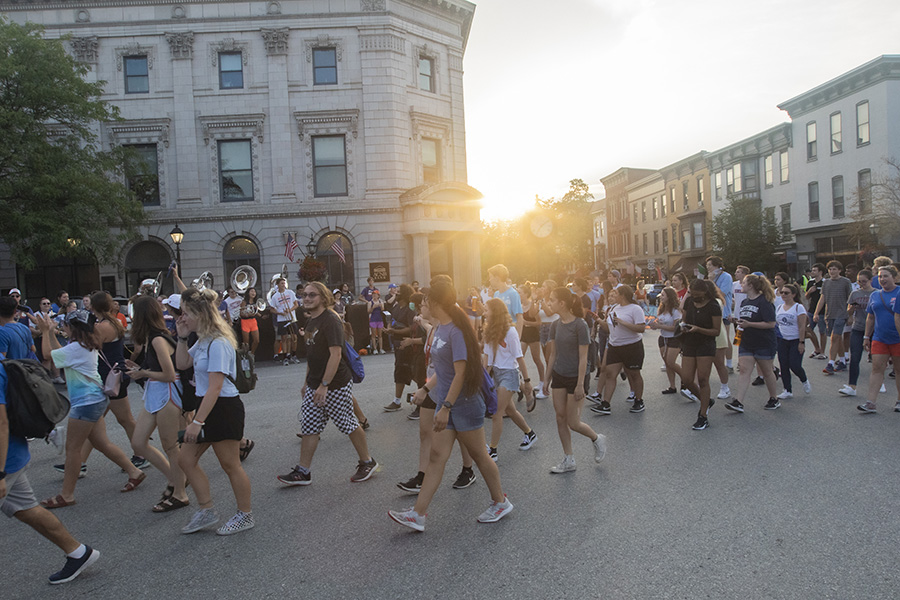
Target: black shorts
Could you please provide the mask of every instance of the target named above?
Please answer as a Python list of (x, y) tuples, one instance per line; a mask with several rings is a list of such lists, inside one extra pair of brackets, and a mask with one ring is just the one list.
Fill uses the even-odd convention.
[(412, 349), (409, 347), (400, 349), (397, 343), (394, 355), (395, 360), (394, 371), (394, 380), (395, 384), (409, 385), (413, 381)]
[(281, 336), (288, 335), (292, 335), (295, 333), (295, 329), (292, 327), (293, 323), (289, 321), (283, 322), (278, 322), (276, 328), (276, 333)]
[(667, 337), (659, 336), (658, 341), (659, 348), (672, 348), (677, 349), (681, 348), (681, 344), (679, 339), (674, 337)]
[(578, 376), (569, 377), (563, 376), (554, 371), (552, 371), (551, 386), (550, 384), (551, 389), (566, 389), (567, 394), (574, 394), (576, 387), (578, 384)]
[(540, 332), (538, 327), (523, 326), (521, 342), (527, 344), (536, 343), (540, 343)]
[(240, 441), (243, 437), (245, 416), (243, 403), (238, 395), (233, 397), (219, 397), (213, 409), (206, 418), (205, 423), (202, 429), (203, 435), (203, 441), (208, 443), (229, 440), (235, 440)]
[(631, 344), (627, 344), (622, 346), (609, 346), (607, 352), (607, 365), (622, 364), (625, 369), (634, 370), (641, 370), (645, 354), (642, 340)]
[(425, 399), (420, 406), (425, 409), (436, 410), (437, 406), (431, 397), (427, 394)]
[(708, 336), (708, 340), (700, 344), (694, 344), (688, 345), (684, 343), (681, 347), (682, 355), (686, 357), (716, 357), (716, 339)]

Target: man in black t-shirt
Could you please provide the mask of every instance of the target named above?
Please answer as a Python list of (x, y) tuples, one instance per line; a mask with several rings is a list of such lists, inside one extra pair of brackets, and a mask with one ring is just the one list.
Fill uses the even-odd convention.
[(390, 335), (394, 350), (394, 364), (395, 398), (383, 409), (388, 412), (398, 411), (402, 408), (401, 400), (405, 387), (412, 382), (412, 367), (413, 351), (412, 347), (401, 348), (400, 342), (411, 335), (415, 315), (415, 311), (409, 307), (410, 299), (413, 293), (413, 288), (407, 284), (402, 284), (397, 291), (395, 303), (391, 312), (392, 322), (384, 331)]
[(288, 474), (277, 476), (280, 482), (293, 486), (311, 484), (310, 465), (319, 441), (319, 436), (328, 419), (332, 419), (337, 427), (349, 437), (360, 458), (357, 469), (351, 478), (352, 482), (365, 481), (371, 477), (378, 465), (368, 452), (366, 436), (353, 411), (351, 370), (343, 358), (344, 344), (343, 322), (331, 308), (334, 299), (326, 287), (318, 281), (307, 285), (302, 295), (303, 304), (310, 315), (305, 327), (303, 342), (306, 346), (308, 367), (305, 382), (301, 391), (302, 426), (301, 431), (302, 440), (299, 464)]
[[(813, 320), (813, 314), (821, 296), (821, 292), (824, 282), (825, 267), (822, 263), (817, 263), (812, 266), (811, 271), (812, 278), (808, 282), (806, 287), (805, 296), (807, 300), (808, 311), (807, 320), (807, 336), (812, 340), (814, 347), (814, 351), (810, 358), (824, 359), (828, 358), (825, 353), (827, 344), (826, 325), (824, 319), (817, 323)], [(817, 326), (821, 337), (821, 344), (815, 332)]]

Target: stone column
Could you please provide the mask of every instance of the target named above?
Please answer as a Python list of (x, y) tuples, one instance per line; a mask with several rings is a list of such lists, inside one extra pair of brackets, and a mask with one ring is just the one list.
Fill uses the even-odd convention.
[(192, 65), (194, 36), (193, 32), (165, 33), (169, 45), (172, 62), (173, 84), (173, 106), (177, 107), (174, 116), (175, 157), (171, 162), (175, 167), (175, 197), (179, 205), (199, 204), (201, 200), (201, 174), (208, 174), (208, 168), (201, 168), (198, 155), (198, 140), (195, 113), (193, 74)]
[(420, 285), (427, 285), (431, 278), (430, 254), (429, 247), (428, 234), (422, 233), (412, 234), (413, 245), (412, 250), (413, 254), (411, 263), (413, 267), (411, 281), (416, 280), (420, 282)]
[(261, 29), (268, 60), (268, 92), (269, 148), (280, 150), (270, 152), (272, 203), (281, 204), (296, 202), (296, 191), (294, 186), (292, 152), (294, 142), (292, 138), (291, 113), (289, 103), (287, 63), (289, 28)]

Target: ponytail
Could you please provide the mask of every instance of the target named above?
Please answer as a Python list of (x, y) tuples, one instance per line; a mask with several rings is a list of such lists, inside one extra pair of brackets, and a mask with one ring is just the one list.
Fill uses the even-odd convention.
[(563, 303), (572, 314), (577, 318), (584, 318), (584, 313), (583, 306), (579, 297), (568, 288), (566, 287), (556, 287), (552, 293), (558, 301)]

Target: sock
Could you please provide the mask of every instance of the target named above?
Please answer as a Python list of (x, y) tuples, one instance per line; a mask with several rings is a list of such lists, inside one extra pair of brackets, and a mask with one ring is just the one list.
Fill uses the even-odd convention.
[(399, 398), (395, 398), (393, 402), (395, 404), (401, 404), (401, 399)]
[(732, 360), (726, 359), (726, 367), (731, 368), (732, 368)]
[(77, 559), (81, 559), (85, 554), (87, 549), (84, 544), (80, 544), (78, 548), (72, 552), (65, 555), (70, 558)]
[(310, 473), (309, 469), (298, 464), (297, 469), (302, 474), (306, 475)]
[(574, 463), (575, 461), (575, 459), (574, 454), (570, 455), (566, 454), (568, 455), (565, 455), (565, 459), (569, 461)]

